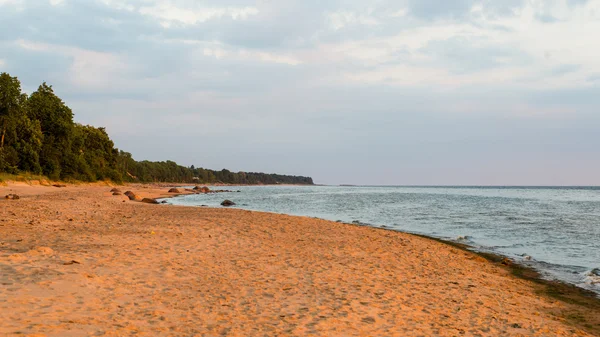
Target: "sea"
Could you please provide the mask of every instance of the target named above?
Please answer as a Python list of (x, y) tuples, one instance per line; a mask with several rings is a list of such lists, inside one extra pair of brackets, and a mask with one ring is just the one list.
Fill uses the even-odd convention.
[(600, 187), (466, 187), (370, 186), (226, 186), (228, 190), (241, 191), (233, 193), (187, 195), (169, 199), (169, 203), (174, 205), (219, 207), (224, 198), (234, 201), (237, 208), (313, 217), (424, 235), (466, 244), (474, 250), (500, 254), (538, 270), (544, 278), (561, 280), (595, 292), (600, 295)]

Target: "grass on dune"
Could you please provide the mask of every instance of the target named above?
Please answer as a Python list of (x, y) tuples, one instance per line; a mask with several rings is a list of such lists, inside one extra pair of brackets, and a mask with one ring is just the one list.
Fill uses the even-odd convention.
[(3, 173), (0, 172), (0, 184), (6, 185), (9, 182), (22, 182), (26, 183), (31, 184), (35, 181), (41, 185), (50, 185), (50, 181), (47, 177), (40, 175), (34, 174), (27, 172), (17, 174)]

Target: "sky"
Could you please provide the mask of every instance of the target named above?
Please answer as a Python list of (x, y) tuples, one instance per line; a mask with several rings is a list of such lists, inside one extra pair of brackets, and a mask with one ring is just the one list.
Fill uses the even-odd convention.
[(74, 111), (76, 122), (105, 127), (117, 146), (139, 160), (172, 160), (187, 166), (312, 176), (317, 184), (439, 185), (600, 185), (600, 0), (328, 0), (222, 0), (216, 1), (180, 0), (0, 0), (0, 71), (19, 77), (26, 92), (31, 93), (45, 80)]

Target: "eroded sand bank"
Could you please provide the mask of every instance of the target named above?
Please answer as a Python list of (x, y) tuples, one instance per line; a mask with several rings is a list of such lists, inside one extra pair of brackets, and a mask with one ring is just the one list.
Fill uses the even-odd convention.
[[(505, 336), (589, 336), (585, 332), (567, 324), (556, 314), (564, 304), (536, 295), (529, 282), (512, 277), (507, 270), (476, 255), (427, 239), (400, 233), (306, 218), (230, 209), (191, 208), (137, 203), (109, 193), (107, 187), (71, 187), (63, 188), (18, 186), (0, 187), (0, 196), (15, 192), (21, 195), (20, 200), (0, 200), (0, 335), (73, 336), (267, 336), (285, 335), (306, 336)], [(134, 191), (145, 197), (156, 196), (167, 191), (137, 187)]]

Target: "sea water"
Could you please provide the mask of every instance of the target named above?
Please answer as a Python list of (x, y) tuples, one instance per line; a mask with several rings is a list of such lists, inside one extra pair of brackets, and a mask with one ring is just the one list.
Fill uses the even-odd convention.
[(498, 253), (515, 259), (540, 271), (545, 278), (561, 280), (600, 293), (600, 188), (596, 187), (369, 187), (325, 186), (228, 186), (227, 189), (242, 191), (238, 193), (205, 194), (182, 196), (168, 200), (170, 204), (196, 206), (218, 206), (225, 198), (234, 201), (238, 208), (315, 217), (336, 221), (351, 222), (365, 225), (421, 234), (464, 243), (478, 250)]

